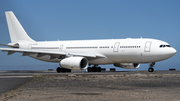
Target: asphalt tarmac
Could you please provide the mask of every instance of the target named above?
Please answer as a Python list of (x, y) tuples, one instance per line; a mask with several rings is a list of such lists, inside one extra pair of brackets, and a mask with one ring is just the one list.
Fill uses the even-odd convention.
[[(95, 72), (90, 73), (79, 71), (74, 71), (70, 73), (58, 73), (55, 71), (34, 71), (30, 70), (26, 71), (25, 70), (23, 71), (19, 71), (13, 70), (15, 71), (0, 71), (0, 94), (4, 93), (11, 90), (15, 89), (20, 86), (24, 84), (29, 81), (33, 80), (33, 77), (44, 76), (50, 76), (55, 75), (53, 76), (64, 75), (110, 75), (117, 74), (120, 72), (104, 72), (96, 73), (98, 72), (93, 73)], [(123, 73), (127, 73), (129, 72), (125, 72)]]
[(129, 71), (113, 72), (91, 72), (91, 73), (79, 71), (74, 71), (70, 73), (56, 73), (56, 71), (34, 71), (28, 70), (30, 71), (0, 71), (0, 94), (1, 94), (14, 89), (33, 79), (33, 77), (44, 76), (51, 76), (68, 75), (110, 75), (127, 74), (131, 74), (135, 75), (135, 74), (139, 75), (142, 74), (140, 75), (149, 74), (157, 74), (155, 75), (160, 74), (158, 75), (163, 74), (170, 74), (177, 73), (179, 72), (180, 74), (180, 71), (156, 71), (152, 73), (150, 73), (146, 71)]
[(0, 78), (0, 94), (1, 94), (14, 89), (22, 85), (27, 82), (32, 80), (34, 78), (30, 77), (32, 78), (28, 77), (6, 77), (4, 78)]
[[(24, 84), (29, 81), (33, 80), (33, 78), (41, 75), (47, 76), (58, 75), (66, 75), (77, 74), (82, 75), (86, 74), (78, 71), (71, 73), (56, 73), (56, 71), (0, 71), (0, 94), (4, 93), (11, 90), (15, 89), (20, 86)], [(96, 73), (89, 73), (90, 75), (94, 74), (98, 74)], [(104, 73), (97, 73), (99, 74), (103, 74), (105, 73), (106, 75), (105, 71)], [(109, 72), (109, 74), (113, 74), (111, 73)]]
[[(156, 71), (152, 73), (145, 71), (132, 71), (110, 72), (105, 72), (97, 73), (99, 72), (90, 73), (79, 71), (81, 72), (75, 71), (71, 73), (57, 73), (54, 71), (0, 71), (0, 100), (13, 101), (24, 101), (25, 98), (30, 101), (37, 100), (52, 101), (52, 99), (57, 100), (85, 100), (97, 100), (96, 97), (100, 100), (108, 100), (104, 98), (109, 98), (109, 100), (117, 100), (117, 99), (126, 101), (131, 100), (143, 101), (146, 100), (162, 100), (162, 101), (170, 99), (173, 101), (180, 100), (180, 97), (178, 97), (180, 90), (179, 83), (180, 85), (180, 71)], [(72, 99), (66, 96), (74, 97)]]

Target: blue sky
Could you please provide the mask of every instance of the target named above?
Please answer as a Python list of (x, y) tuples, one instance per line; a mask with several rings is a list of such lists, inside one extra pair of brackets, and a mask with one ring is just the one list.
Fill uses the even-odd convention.
[[(5, 11), (13, 11), (16, 16), (24, 28), (31, 38), (37, 41), (44, 41), (67, 40), (73, 40), (96, 39), (109, 39), (134, 38), (140, 38), (138, 37), (159, 39), (167, 42), (179, 52), (180, 48), (180, 1), (178, 0), (0, 0), (0, 42), (5, 44), (10, 43), (10, 39), (7, 25), (5, 17)], [(60, 64), (56, 63), (50, 63), (44, 62), (27, 57), (23, 57), (18, 53), (8, 56), (7, 57), (6, 52), (0, 52), (0, 70), (29, 70), (33, 69), (46, 70), (49, 68), (55, 69)], [(178, 52), (175, 56), (167, 60), (161, 62), (157, 62), (155, 66), (155, 70), (166, 70), (172, 68), (180, 69), (180, 55)], [(148, 64), (144, 65), (141, 65), (138, 70), (148, 70)], [(107, 66), (100, 66), (103, 67), (112, 67), (112, 64)], [(118, 70), (124, 70), (123, 68)]]

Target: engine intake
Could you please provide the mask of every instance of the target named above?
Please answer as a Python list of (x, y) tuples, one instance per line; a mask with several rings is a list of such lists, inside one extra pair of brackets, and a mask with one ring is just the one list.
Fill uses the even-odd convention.
[(66, 58), (60, 61), (60, 63), (59, 63), (62, 68), (64, 68), (74, 70), (80, 70), (84, 69), (88, 67), (88, 62), (87, 58), (83, 57), (68, 57), (70, 58)]
[(128, 69), (136, 69), (141, 65), (138, 63), (115, 63), (114, 66), (123, 68)]

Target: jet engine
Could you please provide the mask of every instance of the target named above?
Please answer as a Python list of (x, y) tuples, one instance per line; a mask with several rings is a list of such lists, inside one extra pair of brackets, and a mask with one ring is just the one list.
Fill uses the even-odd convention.
[(114, 66), (123, 68), (128, 69), (136, 69), (141, 65), (138, 63), (115, 63)]
[(59, 64), (62, 68), (64, 68), (74, 70), (81, 70), (88, 67), (88, 62), (87, 58), (83, 57), (70, 57), (68, 58), (62, 59)]

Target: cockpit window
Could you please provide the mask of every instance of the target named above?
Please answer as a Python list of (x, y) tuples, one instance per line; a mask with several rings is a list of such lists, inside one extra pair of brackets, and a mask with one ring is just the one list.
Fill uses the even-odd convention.
[(169, 45), (161, 45), (158, 47), (162, 48), (167, 47), (172, 47)]
[(166, 45), (166, 47), (172, 47), (170, 45)]

